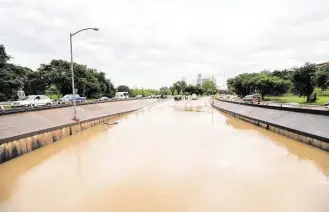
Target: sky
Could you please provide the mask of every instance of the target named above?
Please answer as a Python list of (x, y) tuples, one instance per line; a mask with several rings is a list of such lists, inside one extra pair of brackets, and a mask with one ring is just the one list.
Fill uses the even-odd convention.
[(329, 0), (323, 0), (205, 0), (87, 0), (0, 0), (0, 44), (4, 44), (8, 54), (14, 57), (10, 62), (36, 69), (43, 63), (48, 63), (53, 59), (70, 59), (69, 44), (69, 34), (86, 27), (98, 27), (99, 31), (85, 31), (73, 36), (74, 61), (105, 72), (115, 85), (123, 84), (132, 87), (157, 88), (170, 85), (184, 77), (191, 83), (195, 82), (198, 73), (213, 75), (221, 82), (223, 73), (229, 78), (245, 72), (258, 72), (266, 69), (270, 70), (290, 68), (301, 66), (306, 62), (316, 63), (329, 61)]

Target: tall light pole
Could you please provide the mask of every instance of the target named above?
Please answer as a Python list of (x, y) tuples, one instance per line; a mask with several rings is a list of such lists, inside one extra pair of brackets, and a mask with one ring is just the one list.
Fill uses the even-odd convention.
[[(224, 90), (225, 85), (224, 87), (225, 83), (225, 80), (227, 76), (225, 73), (216, 73), (218, 74), (214, 74), (212, 77), (214, 78), (214, 76), (222, 76), (223, 78), (223, 84), (222, 85)], [(214, 97), (213, 99), (213, 105), (214, 103)]]
[(74, 33), (70, 33), (70, 49), (71, 61), (70, 70), (71, 68), (72, 82), (72, 86), (73, 102), (74, 112), (72, 120), (78, 121), (76, 120), (78, 120), (76, 116), (76, 110), (75, 93), (74, 77), (73, 62), (73, 56), (72, 41), (72, 37), (77, 34), (83, 31), (88, 30), (92, 30), (97, 31), (100, 29), (96, 28), (85, 28), (83, 29), (82, 29)]

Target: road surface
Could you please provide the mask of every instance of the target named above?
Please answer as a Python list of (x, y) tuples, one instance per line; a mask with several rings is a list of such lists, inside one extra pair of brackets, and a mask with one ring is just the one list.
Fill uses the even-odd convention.
[(38, 212), (70, 212), (74, 211), (85, 212), (94, 211), (133, 212), (243, 212), (247, 211), (258, 212), (329, 212), (329, 154), (325, 152), (222, 114), (209, 106), (208, 99), (201, 100), (176, 102), (170, 100), (154, 105), (122, 118), (117, 125), (100, 125), (0, 165), (0, 212), (13, 212), (29, 211)]

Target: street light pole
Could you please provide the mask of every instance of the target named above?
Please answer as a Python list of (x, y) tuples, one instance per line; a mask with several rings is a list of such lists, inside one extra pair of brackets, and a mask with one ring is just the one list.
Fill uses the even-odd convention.
[(72, 40), (72, 35), (70, 32), (70, 52), (71, 62), (70, 66), (72, 78), (72, 86), (73, 102), (73, 107), (74, 109), (73, 116), (72, 120), (77, 120), (76, 114), (76, 110), (75, 93), (74, 77), (73, 64), (73, 57)]
[(78, 119), (76, 115), (76, 109), (75, 92), (74, 76), (73, 63), (73, 54), (72, 41), (72, 37), (77, 34), (81, 32), (81, 31), (90, 30), (98, 31), (100, 29), (96, 28), (84, 28), (74, 33), (70, 33), (70, 52), (71, 62), (70, 66), (72, 78), (72, 84), (73, 106), (74, 111), (72, 120), (77, 121), (78, 121)]

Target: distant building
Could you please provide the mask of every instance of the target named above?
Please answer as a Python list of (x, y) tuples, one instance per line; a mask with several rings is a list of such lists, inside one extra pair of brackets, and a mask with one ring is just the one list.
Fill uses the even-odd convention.
[(211, 75), (202, 76), (201, 72), (199, 75), (198, 73), (197, 81), (197, 85), (202, 85), (204, 81), (209, 80), (213, 81), (216, 85), (216, 80), (214, 76), (209, 76)]
[(200, 72), (197, 77), (197, 85), (201, 85), (202, 83), (202, 75)]
[(185, 82), (186, 82), (186, 77), (182, 77), (182, 81)]

